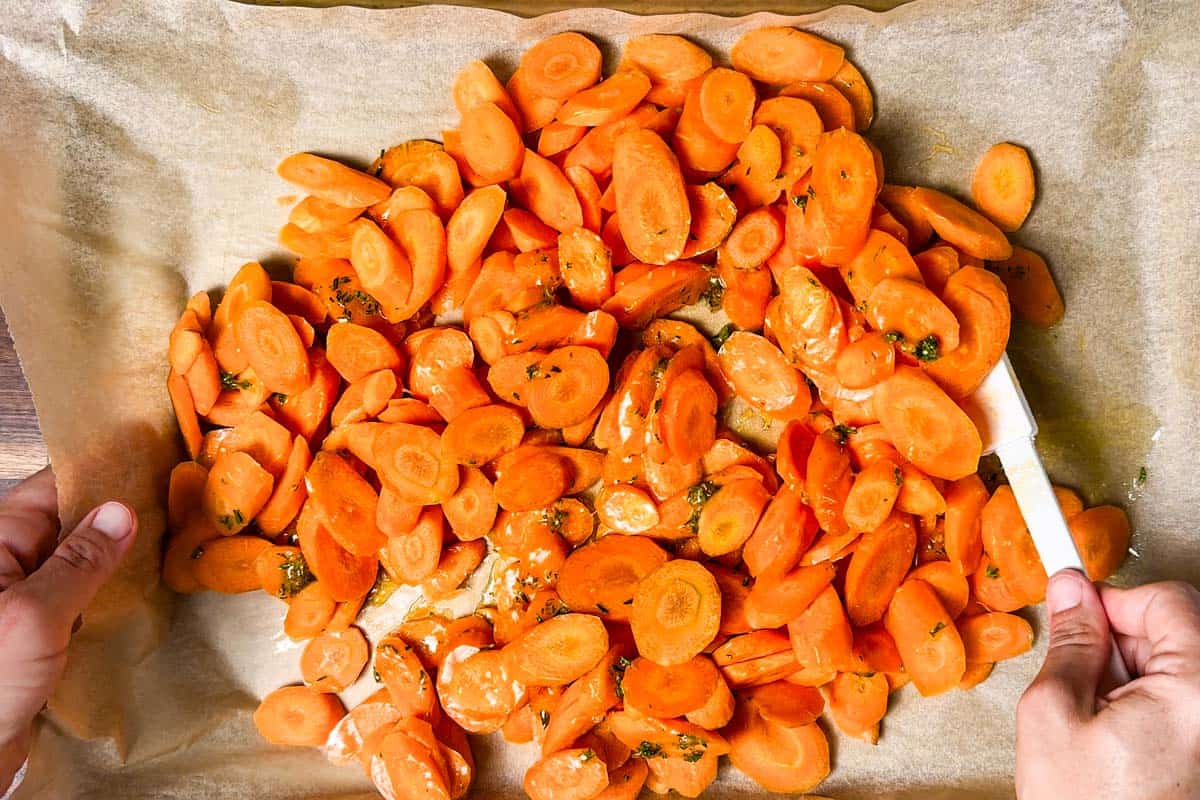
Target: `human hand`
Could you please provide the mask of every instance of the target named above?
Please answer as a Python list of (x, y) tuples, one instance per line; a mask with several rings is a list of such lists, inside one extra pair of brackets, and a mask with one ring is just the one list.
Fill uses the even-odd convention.
[[(1101, 797), (1111, 800), (1193, 800), (1200, 797), (1200, 591), (1184, 583), (1159, 583), (1128, 589), (1092, 585), (1080, 572), (1064, 571), (1051, 578), (1046, 601), (1051, 615), (1049, 648), (1043, 668), (1022, 697), (1017, 710), (1016, 784), (1019, 800)], [(1111, 649), (1109, 624), (1134, 681), (1100, 696), (1099, 687)]]
[(32, 721), (46, 703), (65, 667), (67, 647), (76, 622), (133, 544), (137, 525), (136, 514), (122, 503), (108, 502), (91, 511), (60, 543), (55, 477), (48, 467), (18, 485), (0, 501), (0, 796), (4, 795), (28, 753)]

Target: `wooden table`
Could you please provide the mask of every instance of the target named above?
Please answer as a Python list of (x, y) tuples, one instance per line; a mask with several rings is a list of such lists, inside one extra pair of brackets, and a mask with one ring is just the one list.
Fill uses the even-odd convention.
[(2, 312), (0, 312), (0, 493), (4, 492), (19, 480), (44, 466), (48, 461), (46, 448), (41, 435), (32, 399), (22, 371)]

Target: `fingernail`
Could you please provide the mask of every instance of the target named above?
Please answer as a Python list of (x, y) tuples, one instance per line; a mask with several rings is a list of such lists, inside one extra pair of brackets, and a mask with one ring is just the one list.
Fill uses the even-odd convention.
[(133, 525), (133, 520), (127, 508), (122, 504), (110, 501), (102, 505), (94, 516), (91, 527), (113, 540), (121, 540), (131, 533)]
[(1083, 589), (1081, 576), (1070, 571), (1064, 571), (1052, 577), (1047, 588), (1047, 605), (1051, 614), (1058, 614), (1073, 609), (1081, 604)]

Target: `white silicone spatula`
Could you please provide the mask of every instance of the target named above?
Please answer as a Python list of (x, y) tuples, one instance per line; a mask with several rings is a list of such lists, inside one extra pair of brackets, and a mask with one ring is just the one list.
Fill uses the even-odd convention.
[[(1037, 425), (1008, 358), (1005, 354), (972, 397), (985, 419), (986, 429), (983, 433), (985, 453), (995, 452), (999, 458), (1047, 574), (1052, 575), (1063, 569), (1085, 570), (1034, 443)], [(1110, 688), (1131, 681), (1124, 662), (1114, 643), (1106, 682)]]

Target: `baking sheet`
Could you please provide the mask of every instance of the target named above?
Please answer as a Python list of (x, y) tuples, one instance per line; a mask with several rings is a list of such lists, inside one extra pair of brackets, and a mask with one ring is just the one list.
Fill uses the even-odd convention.
[[(189, 292), (220, 287), (246, 259), (284, 268), (289, 261), (273, 240), (295, 193), (273, 175), (284, 154), (308, 149), (366, 163), (382, 147), (456, 124), (448, 86), (464, 61), (480, 56), (506, 75), (523, 49), (550, 32), (587, 31), (611, 51), (629, 36), (654, 31), (685, 33), (723, 55), (739, 33), (765, 24), (798, 23), (844, 43), (874, 88), (879, 114), (871, 134), (884, 150), (890, 180), (920, 182), (964, 192), (975, 160), (991, 142), (1009, 139), (1029, 147), (1037, 163), (1040, 196), (1030, 221), (1014, 239), (1046, 254), (1067, 300), (1067, 318), (1051, 333), (1017, 328), (1010, 351), (1042, 426), (1041, 448), (1054, 478), (1081, 489), (1089, 501), (1126, 502), (1136, 524), (1135, 551), (1119, 580), (1200, 579), (1200, 554), (1194, 531), (1200, 400), (1200, 238), (1198, 137), (1200, 32), (1189, 4), (1054, 0), (998, 3), (916, 2), (882, 15), (844, 6), (810, 18), (631, 15), (587, 8), (527, 20), (492, 11), (443, 7), (392, 10), (259, 8), (218, 2), (9, 0), (0, 31), (0, 297), (33, 391), (69, 525), (97, 501), (115, 494), (139, 508), (143, 530), (135, 553), (89, 614), (73, 645), (66, 678), (40, 727), (29, 777), (17, 798), (369, 798), (369, 785), (356, 770), (329, 767), (317, 752), (267, 747), (255, 735), (249, 716), (260, 695), (295, 676), (294, 656), (277, 656), (282, 605), (264, 596), (172, 598), (155, 578), (167, 472), (180, 452), (163, 385), (166, 335)], [(1041, 661), (1036, 651), (1002, 666), (976, 691), (922, 700), (908, 687), (895, 697), (878, 747), (834, 738), (835, 770), (820, 792), (839, 798), (993, 798), (1010, 796), (1014, 701)], [(476, 740), (481, 766), (474, 797), (519, 798), (519, 773), (531, 750)], [(752, 784), (726, 767), (712, 797), (754, 796)]]

